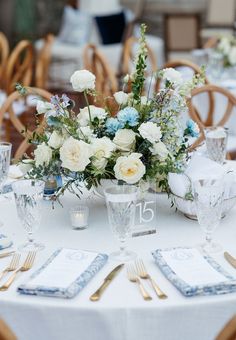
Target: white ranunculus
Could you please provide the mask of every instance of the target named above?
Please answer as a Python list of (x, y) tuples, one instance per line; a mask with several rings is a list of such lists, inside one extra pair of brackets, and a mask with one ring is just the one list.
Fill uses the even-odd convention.
[(147, 122), (141, 124), (138, 130), (140, 134), (143, 138), (148, 140), (150, 143), (154, 143), (158, 141), (159, 141), (162, 136), (161, 130), (159, 126), (156, 125), (158, 124), (151, 122)]
[(36, 167), (41, 166), (39, 165), (44, 166), (42, 165), (48, 166), (50, 161), (52, 157), (52, 150), (44, 141), (42, 144), (38, 145), (35, 151), (34, 150), (35, 159), (35, 163)]
[(80, 171), (80, 172), (84, 171), (86, 167), (90, 162), (90, 158), (92, 155), (92, 151), (91, 146), (83, 141), (81, 141), (77, 140), (72, 137), (69, 137), (64, 143), (60, 149), (60, 158), (62, 162), (62, 167), (63, 167), (70, 170), (71, 171)]
[(218, 49), (222, 51), (224, 55), (228, 55), (230, 51), (230, 43), (229, 38), (225, 37), (221, 37), (223, 38), (221, 39), (218, 45)]
[(176, 70), (173, 68), (167, 68), (163, 70), (163, 79), (169, 81), (175, 85), (181, 85), (183, 83), (183, 79), (181, 73)]
[(93, 155), (94, 157), (92, 162), (94, 166), (98, 169), (104, 169), (107, 163), (107, 159), (111, 156), (112, 152), (116, 149), (116, 145), (108, 138), (106, 137), (101, 138), (93, 139), (91, 145), (93, 151)]
[(236, 47), (232, 47), (229, 54), (228, 58), (231, 65), (236, 65)]
[(131, 155), (127, 156), (122, 156), (118, 158), (114, 167), (115, 175), (115, 176), (118, 180), (122, 180), (129, 184), (134, 184), (138, 182), (143, 176), (145, 174), (146, 170), (145, 166), (139, 158), (143, 155), (139, 153), (132, 153)]
[(117, 91), (119, 92), (114, 93), (114, 97), (116, 101), (119, 105), (125, 105), (127, 102), (129, 97), (128, 94), (122, 91)]
[(157, 155), (160, 159), (164, 161), (167, 157), (169, 153), (168, 150), (163, 142), (160, 141), (154, 144), (153, 145), (150, 149), (150, 151), (151, 151), (153, 155)]
[(96, 79), (95, 75), (87, 70), (79, 70), (74, 72), (70, 79), (70, 81), (74, 90), (75, 91), (82, 92), (86, 90), (94, 90), (95, 88), (95, 79)]
[(91, 118), (92, 122), (95, 118), (99, 118), (97, 119), (102, 120), (106, 119), (107, 113), (103, 108), (97, 107), (93, 105), (90, 105), (89, 108), (87, 106), (82, 109), (80, 109), (80, 112), (77, 117), (80, 125), (84, 127), (88, 125), (90, 121), (89, 116), (89, 109), (90, 109)]
[(91, 139), (96, 137), (92, 129), (88, 126), (82, 126), (77, 129), (78, 138), (79, 137), (81, 139), (88, 139), (86, 140), (91, 141)]
[(114, 138), (113, 141), (116, 145), (119, 150), (126, 151), (130, 151), (135, 145), (135, 141), (136, 135), (134, 131), (130, 129), (119, 129), (116, 133)]
[(57, 131), (55, 130), (54, 130), (51, 135), (48, 141), (48, 144), (51, 148), (56, 149), (60, 148), (62, 145), (65, 139), (65, 137)]
[(50, 103), (46, 101), (38, 100), (37, 101), (36, 110), (38, 113), (39, 114), (43, 114), (47, 112), (47, 111), (54, 110), (54, 108), (53, 104)]

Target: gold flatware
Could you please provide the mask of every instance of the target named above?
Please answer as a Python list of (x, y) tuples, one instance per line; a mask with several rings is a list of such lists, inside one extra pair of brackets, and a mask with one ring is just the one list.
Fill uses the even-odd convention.
[(145, 289), (142, 284), (135, 272), (134, 266), (130, 264), (128, 265), (127, 266), (127, 276), (130, 281), (134, 283), (138, 284), (140, 291), (145, 301), (146, 300), (152, 300), (152, 298)]
[(95, 293), (90, 296), (90, 300), (93, 301), (98, 301), (100, 298), (103, 292), (106, 288), (120, 271), (123, 268), (124, 264), (121, 264), (117, 266), (105, 277), (104, 281), (101, 286), (97, 289)]
[(0, 254), (0, 258), (4, 258), (12, 255), (16, 252), (14, 251), (9, 251), (11, 252), (2, 253)]
[(141, 259), (137, 259), (135, 263), (136, 265), (136, 269), (138, 274), (140, 278), (144, 279), (148, 279), (151, 283), (152, 286), (158, 297), (158, 298), (162, 299), (166, 299), (168, 297), (160, 288), (148, 273), (144, 264), (142, 260)]
[(21, 267), (16, 270), (15, 271), (11, 277), (0, 287), (0, 291), (4, 291), (8, 289), (11, 285), (15, 279), (18, 273), (21, 272), (27, 271), (32, 268), (36, 254), (36, 252), (34, 251), (30, 251), (27, 256), (24, 263)]
[(227, 252), (224, 252), (224, 256), (227, 261), (235, 268), (236, 268), (236, 258), (235, 258)]
[(9, 265), (0, 273), (0, 280), (1, 280), (3, 276), (9, 272), (16, 270), (19, 264), (20, 256), (20, 254), (14, 254)]

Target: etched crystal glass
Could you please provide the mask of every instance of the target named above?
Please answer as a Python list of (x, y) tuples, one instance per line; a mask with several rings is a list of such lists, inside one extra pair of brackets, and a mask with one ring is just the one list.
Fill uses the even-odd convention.
[(227, 140), (228, 132), (227, 128), (221, 127), (209, 127), (205, 129), (204, 128), (204, 132), (206, 141), (207, 154), (209, 158), (221, 164), (223, 164), (226, 158), (226, 154)]
[(43, 244), (35, 242), (34, 239), (34, 234), (38, 229), (40, 224), (41, 218), (41, 203), (43, 198), (44, 188), (45, 182), (40, 180), (34, 180), (26, 179), (17, 181), (12, 184), (18, 216), (23, 227), (26, 231), (28, 236), (28, 242), (20, 246), (19, 245), (19, 250), (30, 251), (35, 250), (33, 251), (41, 250), (45, 247)]
[(138, 188), (134, 186), (126, 185), (118, 185), (105, 189), (105, 194), (108, 213), (109, 224), (114, 235), (118, 240), (120, 245), (120, 250), (109, 255), (111, 258), (122, 261), (129, 261), (135, 258), (136, 254), (126, 249), (126, 239), (130, 236), (135, 220), (135, 216), (136, 204), (138, 193)]
[(193, 184), (194, 194), (194, 199), (196, 207), (196, 212), (199, 224), (201, 228), (205, 234), (206, 243), (202, 244), (202, 249), (207, 252), (210, 253), (218, 252), (221, 248), (221, 246), (217, 244), (212, 242), (212, 235), (215, 230), (218, 226), (220, 222), (222, 215), (222, 205), (224, 193), (224, 181), (221, 177), (221, 179), (208, 179), (195, 181)]
[[(11, 156), (11, 152), (12, 144), (5, 142), (0, 142), (0, 194), (2, 193), (2, 189), (5, 182), (7, 178), (9, 170)], [(3, 224), (2, 220), (1, 222), (0, 220), (0, 226), (4, 225)], [(1, 197), (2, 199), (2, 194)]]

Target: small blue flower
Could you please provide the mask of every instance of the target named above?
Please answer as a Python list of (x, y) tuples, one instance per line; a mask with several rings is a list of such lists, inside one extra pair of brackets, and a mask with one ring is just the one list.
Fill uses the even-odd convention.
[(117, 118), (115, 118), (111, 117), (113, 118), (108, 118), (106, 121), (106, 128), (108, 133), (114, 134), (120, 129), (124, 127), (124, 125), (121, 121), (120, 123)]
[(129, 125), (129, 126), (133, 127), (138, 125), (138, 121), (139, 115), (138, 111), (136, 109), (132, 107), (126, 107), (117, 113), (117, 117), (119, 121), (120, 122), (121, 122), (125, 125), (127, 122)]
[(189, 119), (186, 124), (187, 125), (188, 133), (193, 137), (198, 137), (199, 135), (200, 130), (199, 129), (198, 125), (191, 119)]

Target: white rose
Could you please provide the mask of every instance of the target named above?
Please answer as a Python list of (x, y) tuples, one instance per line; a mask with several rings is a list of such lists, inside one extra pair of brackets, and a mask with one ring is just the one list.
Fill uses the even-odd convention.
[(122, 156), (118, 158), (114, 167), (115, 175), (115, 176), (118, 180), (122, 180), (129, 184), (134, 184), (136, 183), (142, 178), (146, 171), (146, 169), (140, 158), (143, 154), (135, 153), (130, 154), (132, 155), (126, 156)]
[(218, 45), (218, 49), (220, 49), (223, 53), (224, 55), (228, 55), (230, 51), (230, 45), (229, 38), (223, 37), (220, 41)]
[(88, 139), (86, 140), (91, 141), (91, 139), (96, 137), (95, 134), (94, 134), (92, 129), (88, 126), (82, 126), (77, 129), (78, 138), (79, 137), (81, 139)]
[(75, 91), (82, 92), (86, 90), (91, 90), (95, 89), (95, 80), (96, 78), (94, 74), (86, 70), (79, 70), (74, 72), (70, 79), (70, 81), (74, 90)]
[(150, 143), (154, 143), (158, 141), (159, 141), (162, 136), (160, 127), (156, 124), (152, 122), (147, 122), (141, 124), (138, 130), (143, 139), (147, 139)]
[(82, 109), (80, 109), (80, 112), (77, 117), (80, 125), (83, 126), (83, 127), (88, 125), (90, 121), (89, 116), (89, 109), (90, 109), (91, 118), (92, 122), (95, 118), (99, 118), (97, 119), (102, 120), (106, 119), (107, 113), (103, 108), (97, 107), (93, 105), (90, 105), (89, 108), (87, 106)]
[(183, 79), (181, 73), (176, 70), (173, 68), (167, 68), (163, 70), (163, 79), (169, 81), (175, 85), (181, 85), (183, 83)]
[(168, 150), (163, 142), (160, 141), (154, 144), (153, 145), (151, 149), (150, 147), (150, 151), (151, 151), (153, 155), (155, 155), (159, 156), (160, 159), (164, 161), (167, 157), (169, 153)]
[(48, 144), (51, 148), (56, 149), (60, 148), (62, 145), (65, 139), (65, 137), (63, 135), (56, 131), (53, 131), (48, 141)]
[(125, 105), (127, 102), (129, 97), (128, 94), (122, 91), (117, 91), (119, 92), (114, 93), (114, 97), (116, 101), (119, 105)]
[(107, 163), (107, 159), (111, 156), (112, 153), (116, 148), (115, 144), (108, 138), (106, 137), (102, 137), (104, 138), (99, 138), (92, 140), (92, 144), (91, 145), (93, 152), (93, 154), (94, 158), (92, 162), (94, 166), (98, 169), (104, 169)]
[(235, 65), (236, 63), (236, 47), (232, 47), (229, 54), (228, 58), (231, 65)]
[(53, 104), (50, 103), (46, 101), (38, 100), (37, 101), (36, 110), (38, 113), (39, 114), (43, 114), (47, 112), (48, 111), (53, 110), (54, 112), (54, 108)]
[(116, 133), (114, 138), (113, 141), (117, 146), (118, 148), (119, 149), (123, 151), (129, 151), (134, 147), (136, 135), (134, 131), (130, 129), (119, 129)]
[(149, 105), (151, 102), (146, 96), (141, 96), (141, 105)]
[(42, 144), (38, 145), (35, 151), (34, 150), (35, 159), (35, 163), (36, 167), (41, 166), (39, 165), (44, 166), (42, 165), (48, 166), (50, 161), (52, 157), (52, 150), (44, 141)]
[(90, 145), (82, 141), (77, 140), (72, 137), (69, 137), (64, 143), (60, 149), (60, 158), (62, 162), (62, 167), (69, 169), (71, 171), (84, 171), (86, 167), (90, 162), (90, 158), (92, 155), (92, 151)]

